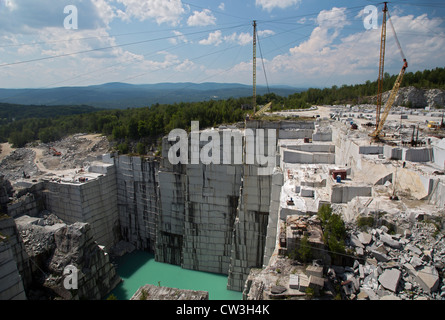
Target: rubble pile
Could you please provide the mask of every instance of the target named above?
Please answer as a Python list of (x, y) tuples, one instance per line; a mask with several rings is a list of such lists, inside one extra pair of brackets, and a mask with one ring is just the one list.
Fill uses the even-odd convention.
[(405, 300), (418, 299), (445, 300), (445, 285), (443, 281), (445, 262), (445, 236), (441, 231), (445, 216), (432, 216), (421, 214), (413, 214), (408, 217), (402, 212), (396, 217), (410, 227), (405, 229), (403, 234), (395, 233), (394, 229), (385, 225), (378, 227), (359, 228), (356, 226), (350, 231), (347, 252), (354, 252), (357, 257), (352, 267), (348, 266), (330, 266), (327, 270), (327, 278), (336, 285), (340, 285), (342, 290), (342, 298), (353, 300), (357, 299), (362, 300), (401, 299)]
[[(72, 135), (59, 141), (47, 144), (41, 144), (37, 147), (42, 150), (42, 157), (41, 161), (44, 166), (49, 169), (54, 170), (70, 169), (85, 166), (90, 162), (97, 160), (97, 157), (102, 155), (110, 150), (110, 145), (106, 137), (91, 138), (91, 140), (82, 134)], [(61, 155), (54, 155), (59, 153)]]
[(24, 175), (29, 176), (35, 176), (41, 173), (40, 171), (34, 162), (35, 156), (35, 151), (27, 148), (17, 148), (10, 154), (3, 159), (0, 163), (0, 170), (7, 180), (16, 181), (24, 177)]

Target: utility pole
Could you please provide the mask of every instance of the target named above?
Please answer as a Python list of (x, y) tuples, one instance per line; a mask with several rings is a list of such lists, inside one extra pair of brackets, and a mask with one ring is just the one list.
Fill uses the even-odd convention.
[(253, 68), (253, 97), (252, 101), (253, 109), (253, 113), (255, 116), (256, 110), (256, 20), (254, 20), (253, 23)]
[(385, 46), (386, 48), (386, 15), (388, 10), (387, 7), (387, 2), (384, 2), (383, 15), (381, 35), (380, 54), (379, 63), (379, 67), (378, 90), (377, 100), (376, 117), (376, 129), (378, 128), (380, 121), (380, 116), (382, 101), (383, 86), (384, 70)]

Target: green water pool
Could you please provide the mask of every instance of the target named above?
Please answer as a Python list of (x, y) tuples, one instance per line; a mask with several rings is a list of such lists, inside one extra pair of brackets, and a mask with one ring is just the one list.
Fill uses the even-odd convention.
[(208, 291), (210, 300), (242, 300), (242, 293), (226, 289), (227, 283), (227, 276), (219, 274), (183, 269), (179, 266), (162, 263), (155, 261), (154, 254), (142, 251), (135, 251), (121, 257), (115, 261), (117, 265), (117, 272), (123, 281), (111, 292), (116, 296), (118, 300), (129, 300), (139, 287), (148, 284), (184, 289)]

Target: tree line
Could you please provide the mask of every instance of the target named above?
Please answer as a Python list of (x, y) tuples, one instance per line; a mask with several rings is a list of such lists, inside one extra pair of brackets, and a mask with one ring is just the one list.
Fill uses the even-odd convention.
[[(142, 108), (99, 110), (95, 108), (86, 106), (24, 106), (0, 104), (0, 142), (9, 141), (15, 147), (22, 147), (31, 142), (39, 140), (45, 143), (55, 141), (73, 133), (97, 133), (105, 135), (112, 141), (116, 143), (118, 150), (122, 153), (134, 152), (143, 154), (164, 135), (176, 128), (188, 130), (192, 120), (200, 122), (200, 127), (204, 128), (243, 121), (246, 113), (253, 113), (251, 96), (221, 100), (215, 100), (196, 102), (185, 102), (170, 104), (155, 104), (151, 106)], [(271, 93), (257, 96), (257, 105), (263, 105), (272, 101), (271, 111), (307, 108), (313, 105), (327, 105), (349, 103), (367, 103), (366, 100), (377, 93), (377, 81), (368, 81), (363, 84), (326, 88), (322, 89), (313, 88), (284, 97)], [(440, 88), (445, 89), (445, 68), (437, 68), (432, 70), (405, 74), (402, 86), (413, 86), (421, 88)], [(391, 89), (397, 76), (386, 73), (384, 78), (383, 87), (385, 91)]]
[[(336, 86), (335, 85), (330, 88), (311, 88), (305, 91), (293, 94), (274, 103), (272, 110), (275, 111), (296, 108), (303, 108), (309, 105), (323, 105), (346, 104), (366, 104), (371, 102), (371, 98), (377, 94), (378, 85), (377, 81), (372, 81), (368, 80), (363, 84)], [(404, 87), (412, 86), (420, 89), (441, 89), (445, 90), (445, 68), (434, 68), (436, 69), (413, 72), (405, 72), (401, 86)], [(383, 80), (383, 91), (388, 91), (392, 89), (398, 75), (391, 75), (385, 72)]]
[[(142, 142), (144, 148), (149, 146), (153, 141), (166, 134), (174, 128), (189, 129), (192, 120), (198, 120), (202, 128), (214, 126), (225, 123), (231, 123), (242, 121), (246, 112), (245, 107), (252, 98), (241, 98), (235, 99), (231, 98), (226, 100), (183, 103), (185, 102), (166, 105), (156, 104), (149, 107), (140, 108), (104, 110), (88, 113), (55, 116), (50, 118), (40, 118), (36, 117), (16, 120), (0, 126), (0, 142), (9, 141), (15, 147), (23, 147), (28, 143), (37, 140), (46, 143), (58, 140), (68, 135), (76, 133), (97, 133), (105, 135), (111, 140), (117, 142), (121, 152), (125, 153), (135, 151), (130, 148), (132, 142)], [(143, 151), (141, 146), (138, 151)]]

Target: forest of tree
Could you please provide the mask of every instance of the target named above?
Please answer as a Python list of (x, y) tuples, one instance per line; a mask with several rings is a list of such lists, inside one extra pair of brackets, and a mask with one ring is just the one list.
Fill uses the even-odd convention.
[(156, 104), (150, 107), (121, 110), (104, 110), (95, 112), (60, 116), (49, 118), (28, 118), (14, 121), (8, 124), (0, 125), (0, 142), (9, 141), (15, 147), (23, 147), (26, 143), (39, 140), (45, 143), (57, 140), (67, 135), (77, 133), (100, 133), (105, 135), (113, 141), (119, 142), (120, 152), (125, 153), (129, 151), (130, 142), (141, 141), (146, 141), (144, 147), (161, 136), (176, 128), (188, 129), (192, 120), (198, 120), (202, 128), (213, 126), (224, 123), (232, 123), (243, 120), (246, 112), (242, 107), (249, 103), (252, 98), (241, 98), (216, 101), (211, 101), (165, 105)]
[[(192, 120), (197, 120), (203, 128), (242, 121), (247, 113), (253, 110), (246, 110), (246, 106), (251, 106), (251, 97), (221, 100), (214, 100), (198, 102), (184, 102), (172, 104), (155, 104), (149, 107), (125, 109), (99, 110), (85, 106), (48, 107), (44, 106), (21, 106), (0, 104), (0, 142), (9, 141), (15, 147), (21, 147), (30, 142), (39, 140), (45, 143), (57, 140), (74, 133), (98, 133), (106, 135), (110, 140), (115, 142), (118, 149), (121, 153), (135, 152), (143, 155), (149, 147), (174, 128), (189, 129)], [(257, 96), (257, 105), (263, 105), (272, 101), (272, 110), (307, 108), (313, 105), (323, 105), (347, 103), (366, 103), (367, 98), (376, 94), (377, 90), (377, 82), (368, 81), (364, 84), (320, 89), (313, 88), (284, 97), (279, 96), (273, 93)], [(402, 86), (413, 86), (421, 88), (440, 88), (445, 89), (445, 68), (437, 68), (433, 70), (405, 74)], [(390, 90), (395, 82), (396, 75), (385, 74), (384, 85), (384, 90)]]
[[(306, 104), (315, 105), (351, 104), (367, 103), (371, 102), (369, 98), (377, 94), (377, 81), (372, 82), (368, 80), (364, 84), (336, 86), (329, 88), (320, 89), (316, 88), (311, 88), (303, 92), (293, 94), (282, 100), (281, 104), (276, 103), (272, 110), (290, 109), (294, 106), (303, 108)], [(436, 88), (445, 90), (445, 68), (434, 68), (436, 69), (413, 72), (406, 72), (403, 78), (402, 87), (412, 86), (421, 89), (431, 89)], [(390, 75), (385, 72), (383, 82), (383, 91), (387, 91), (391, 90), (396, 80), (397, 75)]]

